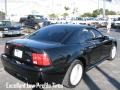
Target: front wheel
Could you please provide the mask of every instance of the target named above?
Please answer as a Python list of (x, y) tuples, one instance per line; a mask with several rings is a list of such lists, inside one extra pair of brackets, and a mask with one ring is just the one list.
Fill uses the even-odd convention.
[(68, 70), (65, 76), (63, 81), (63, 85), (68, 88), (73, 88), (77, 86), (80, 82), (82, 78), (84, 70), (82, 62), (79, 60), (75, 60), (71, 65)]
[(114, 44), (111, 49), (110, 54), (109, 60), (111, 60), (115, 59), (116, 54), (117, 50), (117, 48)]

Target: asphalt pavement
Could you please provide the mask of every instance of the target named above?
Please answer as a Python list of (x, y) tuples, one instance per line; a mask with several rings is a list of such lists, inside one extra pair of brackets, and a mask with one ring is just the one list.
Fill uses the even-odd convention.
[[(115, 38), (116, 38), (117, 42), (118, 42), (117, 55), (115, 59), (116, 60), (110, 61), (107, 60), (103, 62), (96, 67), (92, 69), (85, 73), (85, 74), (81, 82), (76, 88), (72, 89), (70, 90), (116, 90), (120, 90), (120, 53), (119, 55), (120, 51), (120, 29), (114, 30), (116, 29), (112, 29), (109, 34), (105, 33), (108, 32), (104, 29), (100, 29), (101, 32), (107, 35), (109, 35)], [(0, 61), (0, 90), (34, 90), (34, 88), (15, 88), (10, 89), (9, 85), (20, 84), (24, 84), (24, 83), (17, 79), (5, 72), (1, 63)], [(20, 38), (18, 37), (7, 37), (5, 38), (0, 38), (0, 54), (3, 53), (4, 49), (4, 45), (6, 41), (11, 40), (16, 38)], [(71, 89), (69, 89), (64, 87), (64, 88), (55, 88), (43, 89), (46, 90), (69, 90)], [(36, 90), (40, 90), (42, 89), (38, 89)]]

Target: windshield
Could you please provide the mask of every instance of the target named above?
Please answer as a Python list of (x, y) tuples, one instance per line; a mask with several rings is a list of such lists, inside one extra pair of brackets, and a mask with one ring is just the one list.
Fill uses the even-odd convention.
[(42, 41), (53, 42), (58, 42), (59, 43), (63, 41), (66, 36), (67, 36), (69, 32), (63, 28), (61, 27), (46, 27), (42, 28), (39, 30), (35, 32), (26, 38), (38, 41)]
[(0, 26), (11, 26), (11, 22), (9, 21), (0, 21)]
[(120, 21), (120, 18), (118, 18), (118, 21)]
[(34, 18), (37, 19), (44, 19), (44, 17), (39, 15), (35, 15)]

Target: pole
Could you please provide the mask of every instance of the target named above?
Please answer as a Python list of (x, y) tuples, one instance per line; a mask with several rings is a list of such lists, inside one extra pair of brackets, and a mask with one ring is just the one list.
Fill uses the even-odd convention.
[(7, 17), (7, 0), (5, 0), (5, 20)]
[(103, 0), (103, 17), (104, 19), (106, 15), (105, 14), (106, 2), (107, 1)]
[(52, 13), (54, 13), (54, 0), (52, 0)]
[(100, 9), (99, 4), (99, 0), (98, 1), (98, 16), (100, 13)]

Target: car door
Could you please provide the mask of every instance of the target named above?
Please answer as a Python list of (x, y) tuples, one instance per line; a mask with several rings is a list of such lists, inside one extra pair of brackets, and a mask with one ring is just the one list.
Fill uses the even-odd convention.
[(88, 28), (86, 28), (82, 30), (82, 33), (80, 33), (80, 38), (81, 38), (80, 42), (83, 47), (84, 47), (84, 52), (85, 50), (86, 55), (88, 55), (88, 58), (91, 64), (94, 63), (99, 59), (100, 59), (101, 55), (100, 54), (100, 47), (95, 46), (98, 44), (99, 44), (99, 40), (92, 39), (96, 37), (95, 36)]
[(97, 62), (102, 59), (102, 52), (101, 48), (102, 48), (101, 40), (98, 38), (96, 38), (96, 36), (92, 30), (93, 29), (89, 29), (89, 33), (93, 35), (93, 37), (91, 37), (90, 42), (94, 44), (94, 46), (91, 46), (87, 48), (92, 50), (91, 51), (89, 54), (90, 59), (91, 63), (92, 64)]
[(35, 25), (34, 24), (34, 16), (33, 15), (29, 15), (27, 21), (26, 20), (26, 25), (31, 26)]
[(104, 35), (103, 35), (97, 30), (93, 28), (90, 29), (93, 34), (95, 35), (96, 47), (100, 47), (100, 54), (101, 58), (99, 59), (102, 59), (108, 56), (110, 51), (111, 46), (112, 44), (111, 45), (112, 42), (105, 38)]

